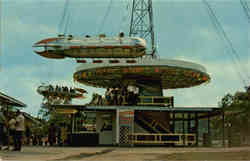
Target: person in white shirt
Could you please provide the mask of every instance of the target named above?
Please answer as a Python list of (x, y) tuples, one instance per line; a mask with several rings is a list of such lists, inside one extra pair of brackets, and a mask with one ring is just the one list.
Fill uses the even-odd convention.
[(131, 84), (129, 84), (127, 88), (128, 94), (128, 98), (127, 102), (129, 106), (132, 105), (133, 105), (134, 95), (134, 86)]
[(9, 131), (9, 136), (11, 139), (11, 136), (13, 140), (14, 140), (16, 128), (16, 121), (14, 117), (15, 116), (12, 116), (9, 121), (8, 123)]
[(138, 105), (137, 104), (139, 100), (139, 88), (137, 87), (135, 87), (134, 92), (134, 105)]
[(14, 140), (14, 149), (12, 150), (17, 151), (21, 151), (22, 141), (23, 134), (25, 130), (25, 119), (23, 115), (20, 111), (19, 109), (16, 114), (17, 114), (16, 121), (16, 128)]

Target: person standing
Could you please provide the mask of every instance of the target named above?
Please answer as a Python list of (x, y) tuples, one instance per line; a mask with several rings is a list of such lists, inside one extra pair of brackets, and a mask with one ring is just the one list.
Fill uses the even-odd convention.
[(50, 146), (53, 146), (56, 142), (56, 127), (54, 123), (51, 123), (48, 130), (48, 139)]
[(133, 104), (136, 105), (137, 105), (137, 104), (139, 100), (139, 89), (136, 85), (134, 88), (134, 99)]
[(62, 125), (61, 130), (61, 137), (62, 145), (64, 146), (66, 144), (67, 138), (67, 131), (68, 131), (65, 121)]
[(15, 142), (14, 138), (15, 140), (15, 134), (16, 136), (15, 132), (16, 134), (16, 121), (14, 116), (11, 116), (11, 118), (8, 123), (9, 129), (9, 135), (10, 139), (8, 140), (11, 140), (11, 137)]
[(30, 126), (26, 126), (25, 134), (26, 138), (26, 144), (29, 145), (30, 145), (30, 143), (31, 131), (29, 127)]
[(133, 102), (134, 98), (134, 86), (131, 84), (129, 84), (127, 88), (128, 94), (128, 98), (127, 102), (129, 106), (132, 105), (133, 105), (134, 100)]
[(114, 88), (112, 92), (113, 92), (113, 105), (118, 105), (118, 100), (119, 88)]
[(22, 144), (22, 140), (23, 134), (25, 130), (25, 119), (23, 115), (20, 111), (19, 109), (16, 114), (17, 114), (16, 121), (16, 130), (15, 134), (14, 149), (12, 150), (17, 151), (21, 151)]
[(114, 105), (114, 88), (110, 88), (110, 104), (108, 105)]
[(6, 119), (3, 112), (1, 110), (0, 113), (0, 150), (1, 150), (4, 143), (5, 135), (5, 130), (4, 129), (6, 128), (5, 123), (6, 123)]
[(106, 92), (105, 93), (105, 98), (108, 106), (109, 105), (112, 103), (110, 103), (111, 101), (111, 95), (110, 88), (107, 88)]

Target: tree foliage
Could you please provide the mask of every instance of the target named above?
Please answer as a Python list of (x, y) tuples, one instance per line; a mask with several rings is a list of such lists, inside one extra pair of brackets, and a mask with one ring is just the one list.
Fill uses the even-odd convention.
[[(231, 132), (235, 134), (239, 134), (242, 136), (250, 136), (250, 118), (249, 120), (250, 112), (250, 101), (248, 98), (249, 93), (245, 92), (236, 92), (234, 95), (228, 94), (225, 95), (219, 103), (219, 106), (224, 110), (225, 116), (225, 126), (226, 130), (225, 131), (226, 135), (229, 128), (230, 128)], [(212, 125), (215, 130), (215, 134), (219, 135), (221, 134), (223, 129), (222, 127), (222, 123), (221, 116), (216, 118), (213, 121), (213, 125)]]

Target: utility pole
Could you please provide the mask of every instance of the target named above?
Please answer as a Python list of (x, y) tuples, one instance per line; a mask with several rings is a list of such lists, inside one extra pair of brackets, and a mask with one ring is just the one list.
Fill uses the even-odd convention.
[(156, 52), (155, 37), (154, 33), (153, 16), (152, 0), (133, 0), (132, 13), (131, 19), (129, 36), (138, 36), (146, 40), (149, 47), (147, 53), (148, 56), (149, 54), (152, 58), (156, 58)]

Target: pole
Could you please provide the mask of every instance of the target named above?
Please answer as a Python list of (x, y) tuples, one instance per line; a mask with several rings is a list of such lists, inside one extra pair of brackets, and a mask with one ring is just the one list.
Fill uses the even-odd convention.
[[(7, 134), (8, 138), (7, 145), (7, 150), (11, 149), (10, 148), (10, 136), (9, 136), (10, 134), (9, 130), (9, 126), (7, 125)], [(6, 104), (7, 112), (7, 119), (6, 117), (7, 121), (7, 123), (8, 125), (9, 119), (9, 110), (7, 105)]]
[(210, 133), (211, 135), (210, 130), (210, 117), (208, 113), (208, 123), (207, 121), (208, 125), (208, 135), (207, 133), (208, 137), (207, 140), (208, 138), (208, 146), (211, 146), (211, 138)]
[(228, 132), (228, 147), (232, 147), (232, 143), (231, 130), (232, 124), (230, 123), (227, 124)]
[(196, 137), (196, 146), (200, 145), (199, 144), (199, 125), (198, 118), (198, 114), (199, 113), (195, 112), (195, 123)]
[(190, 133), (191, 133), (191, 116), (189, 112), (188, 114), (188, 126), (187, 124), (188, 128), (187, 126), (187, 132)]
[(173, 129), (172, 133), (175, 133), (175, 113), (173, 109)]
[(224, 109), (222, 109), (222, 139), (223, 143), (222, 141), (223, 147), (225, 147), (225, 116)]
[(116, 144), (119, 145), (120, 141), (119, 143), (120, 137), (120, 130), (119, 117), (119, 109), (116, 109)]
[(6, 111), (6, 118), (5, 122), (7, 131), (7, 148), (4, 150), (9, 150), (10, 148), (10, 138), (9, 133), (10, 135), (9, 130), (9, 125), (8, 127), (9, 118), (9, 112), (8, 105), (7, 104), (3, 104), (2, 107), (3, 107), (3, 111)]
[(184, 135), (185, 131), (185, 123), (184, 118), (185, 120), (185, 114), (183, 112), (182, 117), (182, 132)]

